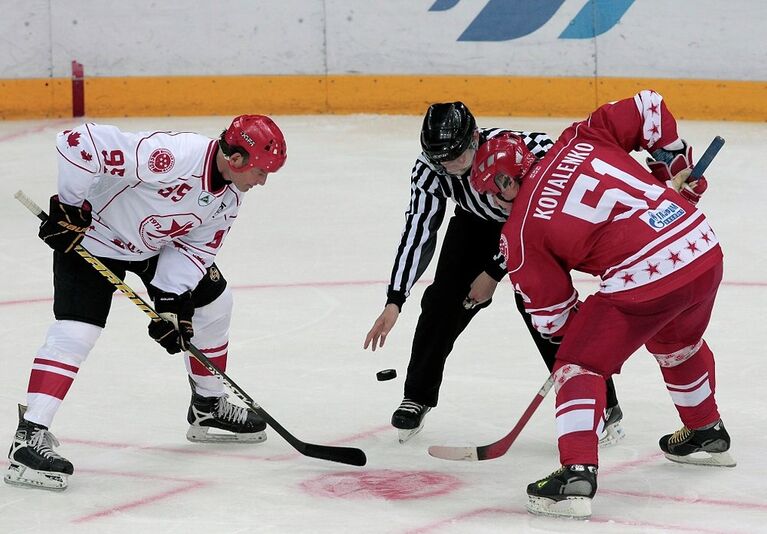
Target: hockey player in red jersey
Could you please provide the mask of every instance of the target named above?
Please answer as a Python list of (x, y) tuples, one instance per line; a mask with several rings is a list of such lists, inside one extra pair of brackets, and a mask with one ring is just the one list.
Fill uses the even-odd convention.
[[(511, 280), (539, 332), (561, 341), (553, 371), (556, 396), (556, 422), (561, 469), (527, 487), (529, 511), (536, 514), (585, 518), (591, 515), (591, 501), (597, 489), (598, 437), (604, 424), (605, 380), (618, 372), (631, 354), (644, 345), (655, 357), (684, 427), (660, 439), (660, 447), (668, 459), (682, 463), (735, 466), (728, 452), (730, 442), (715, 401), (714, 356), (703, 338), (722, 276), (722, 253), (716, 234), (696, 204), (706, 188), (705, 178), (687, 183), (693, 161), (690, 146), (678, 137), (676, 122), (659, 93), (645, 89), (633, 97), (600, 107), (588, 119), (569, 126), (542, 160), (537, 161), (513, 134), (487, 143), (475, 159), (471, 184), (480, 192), (496, 193), (499, 204), (514, 205), (500, 239)], [(580, 302), (570, 276), (572, 269), (600, 277), (599, 291)], [(628, 153), (635, 150), (648, 150), (650, 172)]]
[[(48, 330), (46, 340), (34, 358), (27, 391), (27, 406), (19, 405), (19, 423), (9, 454), (10, 465), (4, 479), (9, 484), (55, 490), (65, 490), (74, 465), (54, 451), (57, 441), (48, 428), (82, 365), (105, 327), (115, 287), (72, 250), (80, 243), (122, 279), (128, 271), (137, 274), (146, 286), (158, 314), (167, 320), (150, 323), (148, 334), (170, 353), (183, 352), (193, 396), (186, 416), (190, 426), (186, 437), (191, 441), (264, 441), (266, 423), (254, 412), (228, 402), (221, 380), (184, 352), (191, 341), (220, 369), (226, 370), (232, 297), (222, 274), (214, 261), (249, 189), (266, 183), (268, 174), (279, 170), (287, 159), (284, 134), (270, 118), (260, 115), (241, 115), (216, 139), (189, 132), (155, 132), (125, 133), (109, 125), (87, 124), (58, 134), (58, 194), (50, 198), (49, 218), (40, 226), (39, 236), (54, 250), (54, 323)], [(225, 432), (208, 433), (211, 428)]]

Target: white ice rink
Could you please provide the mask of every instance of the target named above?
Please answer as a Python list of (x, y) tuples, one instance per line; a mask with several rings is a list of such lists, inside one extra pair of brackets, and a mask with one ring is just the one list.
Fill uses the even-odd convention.
[[(707, 173), (711, 186), (702, 203), (725, 251), (725, 275), (707, 339), (717, 358), (718, 404), (733, 441), (734, 469), (684, 466), (663, 459), (657, 438), (681, 427), (655, 362), (644, 350), (634, 356), (615, 379), (628, 438), (601, 454), (598, 492), (590, 522), (532, 517), (525, 512), (525, 485), (558, 467), (553, 418), (553, 395), (549, 395), (509, 452), (498, 460), (475, 463), (447, 462), (427, 456), (429, 444), (487, 444), (506, 434), (546, 378), (546, 370), (516, 312), (509, 283), (500, 285), (493, 306), (479, 314), (458, 342), (448, 362), (439, 406), (428, 415), (423, 433), (400, 446), (388, 418), (399, 403), (420, 299), (437, 259), (414, 290), (382, 351), (363, 352), (363, 338), (385, 303), (385, 289), (408, 204), (410, 168), (419, 149), (420, 116), (293, 116), (276, 118), (287, 136), (288, 164), (262, 188), (253, 188), (217, 261), (234, 291), (235, 309), (227, 373), (265, 409), (297, 437), (309, 442), (359, 447), (367, 453), (368, 465), (360, 468), (302, 457), (271, 429), (266, 443), (255, 445), (199, 445), (185, 441), (189, 391), (182, 360), (168, 355), (147, 336), (145, 316), (125, 298), (116, 295), (107, 329), (81, 370), (51, 429), (62, 443), (58, 451), (76, 465), (69, 489), (62, 493), (19, 489), (0, 483), (0, 533), (15, 533), (389, 533), (406, 534), (518, 532), (727, 533), (767, 532), (767, 412), (765, 404), (767, 261), (767, 188), (765, 144), (767, 124), (681, 121), (680, 131), (700, 152), (716, 134), (728, 141)], [(46, 121), (0, 122), (0, 368), (0, 447), (4, 456), (17, 424), (16, 403), (24, 403), (30, 364), (52, 318), (51, 252), (36, 236), (37, 220), (12, 197), (21, 188), (43, 206), (55, 189), (55, 133), (77, 123), (73, 120)], [(100, 119), (130, 131), (161, 129), (192, 130), (216, 137), (231, 117)], [(479, 124), (545, 131), (555, 137), (571, 119), (479, 118)], [(400, 374), (394, 381), (377, 383), (374, 372), (392, 366)], [(579, 275), (581, 293), (592, 292), (597, 284)], [(144, 291), (138, 279), (129, 274), (128, 283)]]

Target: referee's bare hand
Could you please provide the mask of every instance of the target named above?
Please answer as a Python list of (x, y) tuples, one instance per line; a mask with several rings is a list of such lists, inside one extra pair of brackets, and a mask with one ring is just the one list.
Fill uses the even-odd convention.
[(375, 351), (378, 346), (383, 347), (388, 334), (394, 326), (398, 318), (400, 312), (399, 307), (395, 304), (387, 304), (383, 311), (375, 321), (373, 326), (366, 336), (363, 349), (367, 349), (372, 344), (371, 351)]
[(465, 309), (469, 310), (489, 300), (493, 295), (498, 284), (498, 282), (485, 272), (481, 272), (472, 283), (469, 293), (463, 302), (463, 305)]

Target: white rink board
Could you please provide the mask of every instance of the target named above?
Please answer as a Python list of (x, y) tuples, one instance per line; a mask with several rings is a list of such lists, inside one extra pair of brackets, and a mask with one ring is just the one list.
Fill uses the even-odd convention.
[[(65, 2), (1, 0), (0, 40), (6, 53), (0, 54), (0, 79), (69, 77), (72, 59), (85, 65), (88, 77), (158, 76), (380, 74), (448, 74), (518, 76), (550, 76), (746, 80), (767, 80), (767, 40), (762, 29), (767, 16), (767, 4), (761, 0), (675, 0), (645, 0), (633, 2), (625, 10), (612, 7), (623, 16), (597, 37), (562, 37), (576, 23), (578, 14), (593, 5), (585, 0), (566, 0), (550, 14), (539, 14), (540, 1), (522, 10), (504, 11), (497, 21), (481, 15), (499, 1), (391, 0), (384, 2), (360, 2), (352, 0), (232, 0), (223, 5), (177, 0), (124, 2), (117, 0), (72, 0)], [(520, 24), (531, 29), (531, 33), (510, 39), (502, 28)], [(461, 39), (471, 27), (486, 40)], [(602, 6), (625, 5), (601, 1)]]

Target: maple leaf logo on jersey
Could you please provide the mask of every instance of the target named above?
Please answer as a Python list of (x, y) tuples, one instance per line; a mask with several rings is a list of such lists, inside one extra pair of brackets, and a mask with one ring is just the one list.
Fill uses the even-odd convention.
[(93, 158), (93, 156), (91, 154), (84, 150), (83, 149), (80, 153), (81, 157), (84, 161), (90, 162)]
[(161, 174), (169, 172), (174, 165), (175, 159), (172, 153), (167, 148), (158, 148), (151, 153), (148, 160), (148, 166), (150, 171), (157, 174)]
[(173, 240), (186, 235), (203, 222), (198, 217), (190, 213), (185, 214), (165, 215), (154, 215), (147, 217), (140, 225), (139, 230), (143, 243), (151, 250), (157, 250), (164, 246)]
[(69, 147), (75, 147), (79, 145), (79, 139), (81, 135), (79, 132), (72, 132), (68, 134), (67, 139), (67, 143)]

